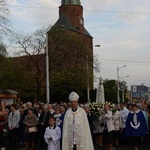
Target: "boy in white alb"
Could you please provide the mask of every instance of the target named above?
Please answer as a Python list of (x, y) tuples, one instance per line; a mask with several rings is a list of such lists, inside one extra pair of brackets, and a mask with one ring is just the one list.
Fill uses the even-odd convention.
[(45, 141), (48, 145), (48, 149), (46, 150), (60, 150), (60, 145), (61, 131), (59, 127), (57, 126), (55, 126), (55, 119), (52, 117), (50, 117), (49, 120), (49, 124), (50, 126), (46, 128), (46, 130), (44, 136)]

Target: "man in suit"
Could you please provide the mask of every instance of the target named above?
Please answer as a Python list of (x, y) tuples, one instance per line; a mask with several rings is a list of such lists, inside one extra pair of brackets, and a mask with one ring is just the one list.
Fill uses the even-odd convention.
[(40, 149), (46, 146), (46, 144), (44, 140), (44, 133), (47, 126), (46, 117), (47, 119), (48, 111), (48, 105), (44, 105), (43, 111), (41, 115), (40, 114), (39, 123), (39, 147)]
[(18, 131), (20, 118), (20, 114), (18, 110), (17, 111), (17, 106), (14, 104), (13, 103), (10, 107), (11, 112), (10, 113), (8, 119), (9, 134), (10, 138), (10, 145), (12, 150), (16, 150), (17, 140)]
[(95, 119), (95, 118), (90, 112), (90, 110), (89, 105), (85, 105), (84, 107), (85, 111), (87, 114), (87, 116), (90, 128), (92, 134), (92, 131), (96, 130), (95, 129), (93, 122)]

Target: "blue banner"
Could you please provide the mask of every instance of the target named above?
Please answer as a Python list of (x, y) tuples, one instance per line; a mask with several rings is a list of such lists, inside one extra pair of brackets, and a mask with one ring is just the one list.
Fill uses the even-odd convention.
[(143, 85), (132, 85), (131, 88), (131, 99), (132, 101), (136, 101), (147, 100), (145, 101), (149, 100), (149, 88)]

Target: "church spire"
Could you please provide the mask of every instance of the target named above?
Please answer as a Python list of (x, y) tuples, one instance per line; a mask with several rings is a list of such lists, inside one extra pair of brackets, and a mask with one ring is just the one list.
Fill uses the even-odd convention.
[(80, 0), (62, 0), (61, 5), (61, 6), (66, 5), (81, 5), (81, 4)]

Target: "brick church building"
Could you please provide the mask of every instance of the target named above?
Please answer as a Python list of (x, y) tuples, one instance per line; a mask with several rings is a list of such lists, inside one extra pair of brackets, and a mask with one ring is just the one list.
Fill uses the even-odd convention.
[[(67, 44), (63, 43), (64, 47), (64, 48), (61, 49), (66, 49), (66, 47), (69, 47), (69, 49), (65, 51), (62, 50), (61, 56), (62, 55), (65, 53), (64, 61), (65, 60), (67, 61), (62, 62), (61, 67), (65, 68), (70, 67), (78, 67), (72, 63), (78, 59), (78, 66), (82, 67), (86, 73), (85, 79), (86, 77), (87, 79), (87, 73), (89, 77), (90, 75), (90, 89), (94, 88), (93, 87), (93, 38), (90, 34), (85, 28), (84, 25), (83, 8), (81, 4), (80, 0), (63, 0), (61, 1), (61, 5), (59, 8), (59, 17), (57, 21), (54, 25), (53, 27), (57, 28), (61, 28), (68, 31), (70, 36), (70, 37), (67, 38), (71, 38), (72, 35), (74, 35), (83, 42), (80, 44), (85, 46), (83, 51), (81, 47), (71, 47), (69, 41)], [(48, 33), (48, 37), (49, 37), (48, 41), (49, 45), (48, 44), (49, 50), (50, 55), (52, 50), (53, 51), (51, 47), (51, 28), (50, 31)], [(72, 55), (66, 56), (67, 54), (68, 50)], [(82, 55), (80, 54), (84, 51), (84, 56), (80, 56)], [(80, 58), (73, 58), (72, 56), (74, 56), (78, 57)], [(76, 53), (81, 53), (79, 54), (79, 55)], [(79, 51), (80, 48), (80, 52)]]
[[(84, 89), (85, 91), (83, 95), (84, 100), (86, 100), (86, 89), (87, 85), (92, 91), (93, 87), (93, 38), (85, 28), (84, 26), (83, 9), (80, 0), (62, 0), (61, 5), (59, 8), (59, 17), (57, 21), (54, 25), (48, 32), (48, 51), (49, 55), (50, 75), (50, 79), (53, 78), (53, 80), (50, 80), (50, 85), (51, 91), (50, 91), (53, 101), (60, 101), (59, 97), (57, 98), (58, 93), (64, 93), (64, 90), (66, 95), (65, 100), (68, 96), (68, 93), (72, 91), (77, 89), (82, 90)], [(30, 55), (26, 55), (21, 57), (13, 58), (15, 64), (22, 64), (32, 77), (33, 78), (32, 87), (30, 88), (34, 88), (33, 94), (34, 92), (38, 100), (44, 99), (46, 91), (46, 66), (45, 62), (46, 62), (45, 54)], [(59, 76), (65, 69), (66, 73), (64, 76)], [(52, 92), (53, 90), (56, 91), (54, 95)], [(69, 76), (66, 72), (70, 72)], [(57, 79), (62, 80), (58, 82)], [(18, 87), (14, 89), (19, 90)], [(56, 82), (52, 83), (52, 81), (56, 81)], [(24, 76), (26, 77), (26, 73)], [(26, 79), (22, 81), (26, 81)], [(62, 99), (61, 95), (60, 96)]]

